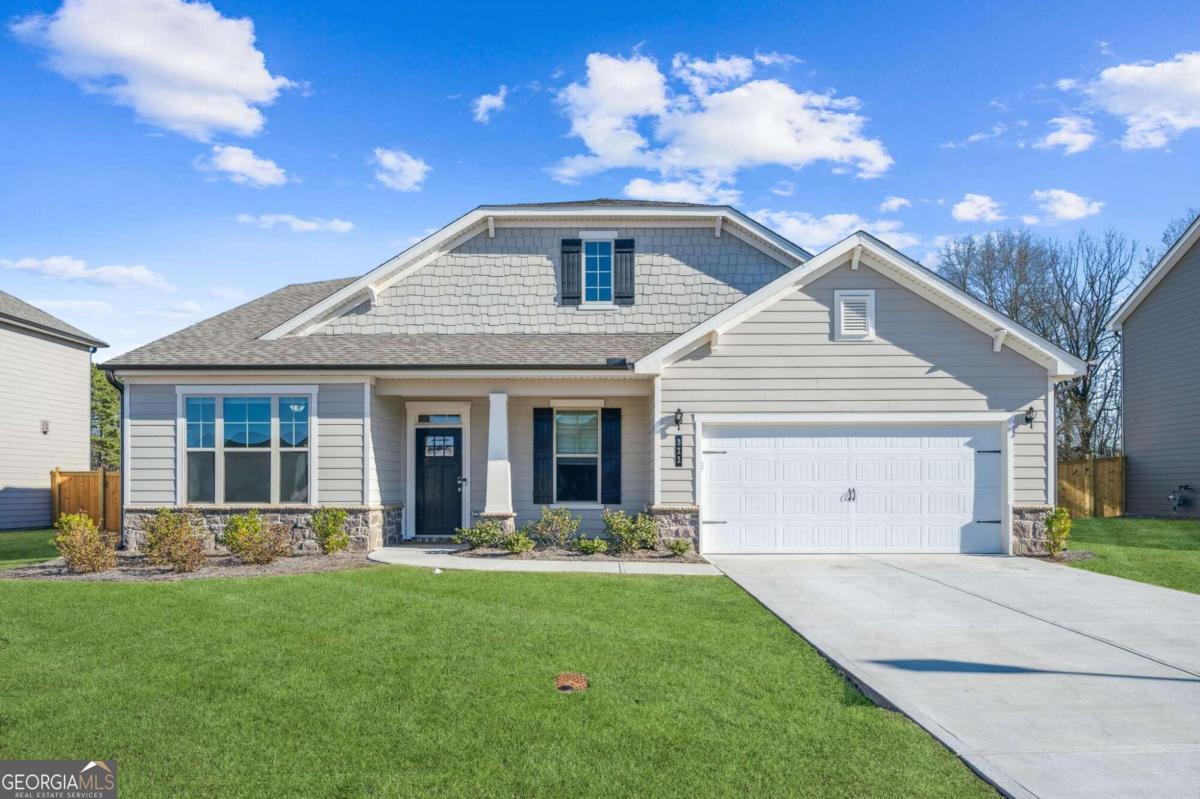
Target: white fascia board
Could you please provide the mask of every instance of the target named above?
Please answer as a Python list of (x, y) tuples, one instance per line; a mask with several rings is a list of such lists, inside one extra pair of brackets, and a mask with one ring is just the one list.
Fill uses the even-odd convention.
[[(360, 301), (358, 296), (371, 289), (377, 294), (431, 262), (455, 246), (459, 237), (491, 229), (505, 220), (538, 218), (570, 220), (578, 218), (647, 219), (670, 219), (691, 220), (704, 225), (711, 225), (716, 217), (746, 231), (739, 238), (756, 238), (779, 251), (776, 259), (790, 258), (802, 264), (812, 257), (808, 252), (740, 212), (726, 206), (687, 208), (664, 206), (630, 207), (626, 206), (528, 207), (513, 208), (480, 206), (383, 263), (361, 277), (260, 336), (260, 340), (274, 340), (295, 332), (307, 333), (317, 321), (330, 311)], [(761, 250), (765, 247), (754, 242)]]
[(1054, 378), (1075, 377), (1086, 373), (1086, 364), (953, 286), (871, 236), (859, 231), (815, 256), (801, 267), (781, 276), (635, 363), (635, 373), (657, 374), (675, 358), (704, 342), (712, 332), (723, 333), (784, 298), (794, 290), (842, 265), (843, 261), (858, 253), (860, 261), (886, 273), (887, 268), (895, 270), (926, 290), (926, 299), (991, 337), (998, 326), (1007, 329), (1010, 337), (1026, 344), (1037, 355), (1034, 360), (1045, 367)]
[(1167, 252), (1118, 309), (1106, 326), (1109, 331), (1119, 331), (1124, 322), (1194, 245), (1200, 242), (1200, 216), (1198, 216), (1183, 234)]

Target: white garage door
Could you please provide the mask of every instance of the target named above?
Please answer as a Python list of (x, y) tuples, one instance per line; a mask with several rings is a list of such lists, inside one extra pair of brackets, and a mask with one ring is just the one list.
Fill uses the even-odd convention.
[(835, 553), (858, 552), (1001, 553), (1001, 451), (998, 424), (941, 426), (705, 426), (703, 430), (702, 471), (702, 550), (709, 553)]

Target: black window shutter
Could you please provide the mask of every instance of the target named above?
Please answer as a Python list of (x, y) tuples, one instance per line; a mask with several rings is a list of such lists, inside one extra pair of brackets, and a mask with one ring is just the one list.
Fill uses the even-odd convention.
[(621, 408), (603, 408), (601, 414), (601, 504), (620, 504), (621, 500)]
[(561, 304), (565, 306), (570, 305), (579, 305), (581, 300), (581, 286), (582, 274), (581, 259), (582, 243), (580, 239), (563, 239), (561, 243), (561, 272), (560, 276)]
[(618, 305), (634, 305), (635, 293), (635, 241), (631, 239), (617, 239), (614, 243), (614, 266), (613, 270), (614, 290), (614, 302)]
[(533, 408), (533, 503), (540, 505), (553, 504), (553, 408)]

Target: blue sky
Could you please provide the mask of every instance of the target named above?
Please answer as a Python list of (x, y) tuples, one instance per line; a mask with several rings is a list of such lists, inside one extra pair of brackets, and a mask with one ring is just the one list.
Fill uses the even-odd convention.
[(71, 2), (7, 2), (0, 50), (4, 113), (0, 128), (0, 286), (113, 343), (105, 358), (287, 283), (360, 274), (479, 203), (627, 196), (730, 202), (814, 251), (863, 226), (929, 264), (941, 238), (1023, 223), (1057, 236), (1112, 227), (1154, 244), (1166, 223), (1200, 200), (1200, 35), (1190, 3), (985, 4), (773, 4), (629, 3), (505, 5), (271, 3), (218, 1), (211, 5), (171, 0), (75, 0)]

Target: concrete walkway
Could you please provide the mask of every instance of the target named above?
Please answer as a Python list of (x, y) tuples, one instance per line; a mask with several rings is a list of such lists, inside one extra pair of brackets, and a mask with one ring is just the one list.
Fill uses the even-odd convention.
[(974, 556), (802, 556), (715, 555), (708, 558), (850, 675), (869, 695), (906, 713), (1009, 795), (1021, 797), (1200, 797), (1200, 596), (1021, 558)]
[(468, 558), (449, 554), (463, 547), (451, 544), (407, 544), (399, 546), (385, 547), (368, 553), (369, 559), (383, 563), (431, 568), (486, 571), (600, 573), (621, 574), (700, 575), (721, 575), (720, 571), (710, 564), (702, 563), (596, 561), (586, 560), (561, 561), (549, 560), (520, 560), (504, 558)]

